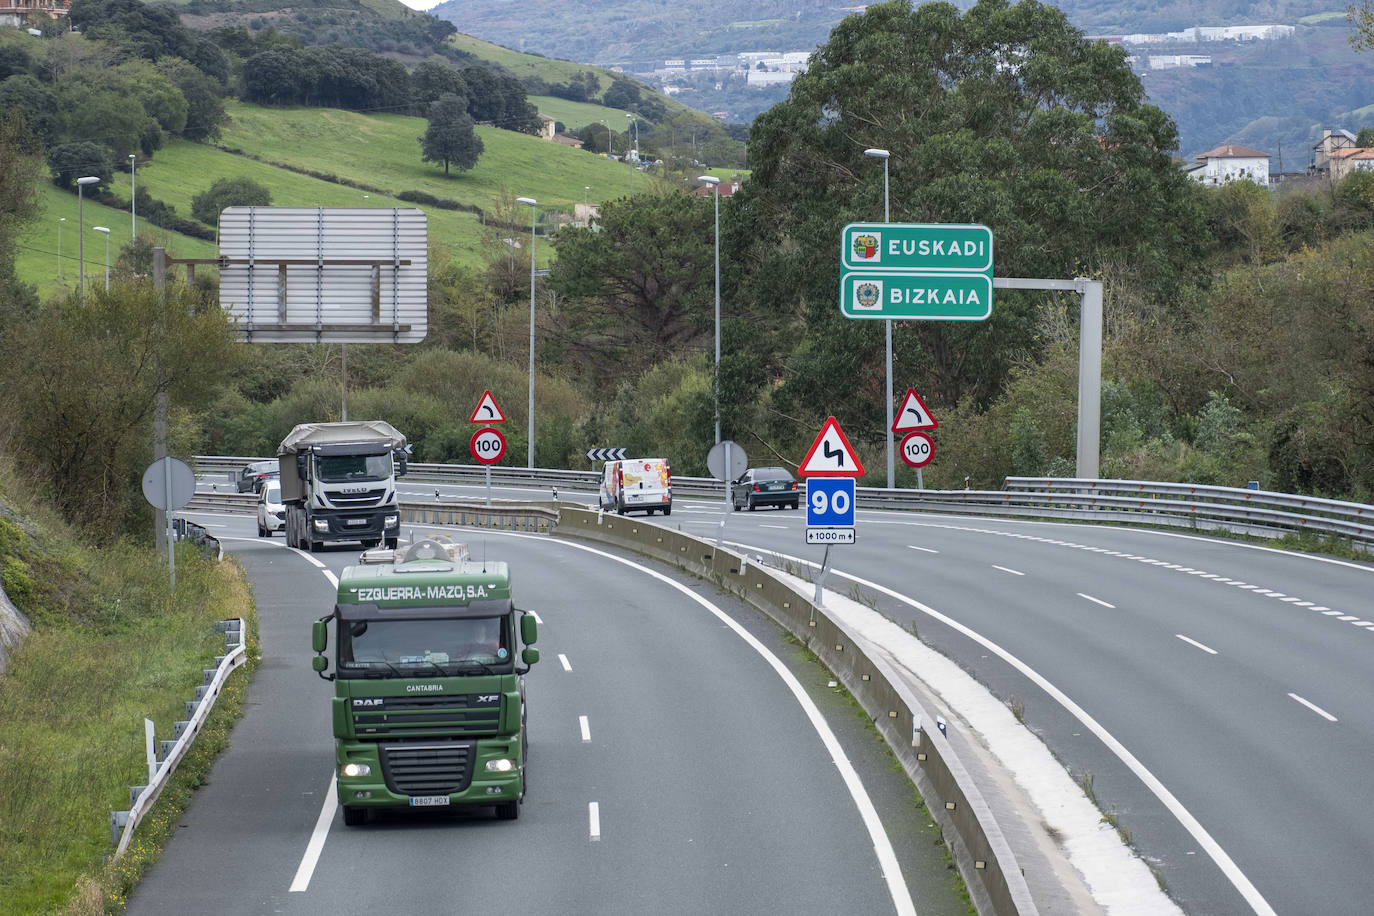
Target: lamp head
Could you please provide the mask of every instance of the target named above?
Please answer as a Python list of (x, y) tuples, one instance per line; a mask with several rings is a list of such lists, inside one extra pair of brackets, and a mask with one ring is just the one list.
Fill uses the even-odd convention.
[(536, 200), (532, 198), (524, 197), (518, 197), (516, 202), (523, 204), (531, 206), (536, 206)]
[(95, 231), (107, 234), (108, 235), (111, 229), (101, 226), (94, 226), (91, 228)]
[(888, 150), (875, 148), (871, 148), (864, 150), (864, 155), (872, 158), (876, 158), (884, 160), (888, 159), (890, 154)]
[(697, 181), (699, 181), (712, 186), (719, 186), (720, 180), (717, 176), (699, 176)]
[(97, 183), (101, 180), (98, 176), (87, 176), (85, 177), (81, 177), (77, 179), (77, 184), (80, 186), (84, 186)]

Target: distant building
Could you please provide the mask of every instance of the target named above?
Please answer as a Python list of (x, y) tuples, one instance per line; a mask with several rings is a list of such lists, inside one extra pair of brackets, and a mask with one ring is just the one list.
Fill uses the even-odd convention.
[(67, 17), (69, 13), (70, 0), (4, 0), (0, 0), (0, 26), (21, 27), (30, 22), (38, 23), (44, 20), (54, 20)]
[(1354, 148), (1356, 143), (1356, 136), (1349, 131), (1342, 129), (1323, 129), (1321, 138), (1313, 147), (1312, 164), (1309, 170), (1315, 175), (1329, 175), (1330, 167), (1330, 160), (1333, 154), (1341, 150)]
[(1374, 172), (1374, 148), (1348, 147), (1331, 152), (1329, 160), (1329, 176), (1331, 183), (1340, 182), (1354, 172), (1359, 171), (1369, 171)]
[(1236, 145), (1225, 145), (1197, 155), (1197, 164), (1185, 170), (1190, 178), (1203, 184), (1215, 186), (1238, 180), (1248, 180), (1264, 187), (1269, 186), (1269, 154)]

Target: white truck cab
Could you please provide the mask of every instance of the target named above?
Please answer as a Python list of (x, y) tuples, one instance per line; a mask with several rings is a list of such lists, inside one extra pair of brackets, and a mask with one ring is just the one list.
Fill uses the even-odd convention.
[(603, 511), (615, 511), (622, 515), (630, 511), (646, 511), (649, 515), (659, 510), (665, 515), (671, 514), (672, 503), (670, 466), (664, 458), (636, 458), (606, 462), (601, 482), (599, 500)]

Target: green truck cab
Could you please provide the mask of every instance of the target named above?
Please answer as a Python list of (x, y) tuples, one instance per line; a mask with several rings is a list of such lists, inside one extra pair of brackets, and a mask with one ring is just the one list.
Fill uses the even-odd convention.
[[(387, 807), (493, 806), (501, 819), (517, 819), (524, 793), (527, 747), (524, 675), (538, 659), (536, 617), (513, 606), (509, 568), (503, 561), (470, 561), (465, 546), (427, 537), (402, 550), (372, 550), (363, 554), (363, 564), (346, 568), (340, 576), (335, 610), (312, 625), (313, 669), (336, 686), (332, 704), (338, 798), (346, 825), (363, 824), (372, 810)], [(328, 622), (334, 621), (333, 674), (324, 674), (330, 668)]]

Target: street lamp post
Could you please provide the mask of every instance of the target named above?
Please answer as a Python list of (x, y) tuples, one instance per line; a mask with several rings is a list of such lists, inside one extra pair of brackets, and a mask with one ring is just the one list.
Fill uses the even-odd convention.
[(56, 279), (62, 280), (62, 261), (61, 248), (62, 224), (66, 221), (66, 217), (58, 218), (57, 251), (57, 270)]
[(110, 270), (110, 251), (109, 244), (110, 228), (101, 226), (93, 226), (93, 230), (105, 234), (105, 289), (108, 293), (109, 288)]
[(136, 155), (131, 153), (127, 156), (130, 162), (131, 176), (131, 240), (136, 240)]
[(715, 207), (714, 256), (715, 263), (714, 274), (714, 320), (715, 324), (713, 378), (713, 399), (715, 444), (721, 442), (719, 399), (720, 328), (719, 217), (719, 178), (714, 176), (699, 176), (699, 181), (712, 187)]
[(79, 300), (84, 302), (85, 279), (84, 268), (84, 186), (97, 183), (101, 180), (96, 175), (77, 178), (79, 202), (79, 224), (78, 228), (79, 246), (80, 284)]
[(584, 186), (584, 217), (587, 226), (590, 226), (589, 194), (590, 186)]
[(535, 334), (535, 259), (537, 203), (533, 198), (519, 197), (516, 202), (531, 206), (531, 215), (530, 307), (528, 405), (528, 430), (527, 467), (532, 469), (534, 465), (534, 375)]
[[(892, 346), (892, 319), (885, 319), (886, 375), (886, 411), (887, 445), (886, 456), (887, 488), (892, 489), (894, 485), (894, 434), (892, 430), (893, 423)], [(889, 150), (871, 148), (864, 151), (865, 156), (882, 159), (884, 171), (884, 223), (890, 223), (888, 171)]]

